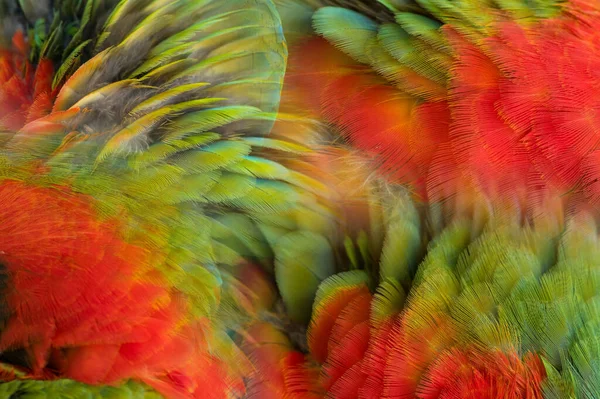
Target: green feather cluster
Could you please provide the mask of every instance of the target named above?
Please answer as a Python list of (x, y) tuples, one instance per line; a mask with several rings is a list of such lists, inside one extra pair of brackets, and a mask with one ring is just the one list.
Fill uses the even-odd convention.
[(367, 65), (402, 90), (419, 98), (434, 99), (446, 88), (451, 67), (452, 49), (448, 46), (441, 29), (446, 23), (472, 40), (477, 41), (488, 36), (493, 22), (503, 15), (521, 23), (541, 18), (548, 18), (559, 12), (561, 1), (555, 0), (532, 1), (518, 0), (502, 1), (482, 0), (417, 0), (413, 1), (393, 0), (379, 0), (387, 8), (391, 18), (381, 18), (346, 4), (336, 7), (325, 1), (303, 9), (306, 16), (299, 20), (305, 21), (304, 29), (292, 25), (300, 21), (293, 18), (290, 0), (280, 0), (279, 8), (285, 25), (289, 26), (292, 36), (303, 31), (310, 31), (310, 21), (315, 32), (357, 61)]
[(458, 215), (443, 222), (439, 231), (428, 229), (436, 213), (425, 210), (418, 212), (408, 197), (396, 194), (393, 208), (383, 207), (383, 244), (375, 247), (381, 250), (378, 263), (379, 274), (376, 278), (368, 269), (347, 271), (331, 275), (319, 285), (312, 311), (320, 313), (323, 301), (336, 289), (366, 284), (373, 293), (370, 315), (372, 325), (377, 326), (379, 321), (405, 315), (405, 326), (418, 335), (422, 328), (435, 328), (434, 315), (446, 314), (451, 321), (452, 331), (447, 331), (454, 345), (487, 348), (509, 352), (515, 350), (520, 354), (535, 353), (541, 357), (547, 373), (543, 386), (545, 398), (590, 398), (598, 396), (600, 380), (597, 366), (600, 362), (600, 316), (598, 304), (600, 293), (598, 259), (600, 255), (600, 242), (597, 223), (590, 215), (583, 213), (570, 217), (564, 227), (549, 215), (523, 224), (516, 215), (492, 212), (484, 221), (469, 215)]
[(132, 381), (122, 384), (117, 387), (107, 386), (95, 386), (79, 383), (75, 381), (69, 380), (39, 381), (35, 380), (16, 380), (9, 382), (0, 384), (0, 393), (1, 397), (9, 399), (25, 398), (30, 399), (161, 399), (164, 397), (157, 393), (150, 388), (138, 383)]

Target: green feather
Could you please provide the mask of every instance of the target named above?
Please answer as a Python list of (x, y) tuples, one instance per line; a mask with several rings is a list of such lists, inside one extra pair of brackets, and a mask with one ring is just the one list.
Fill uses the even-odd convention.
[(307, 323), (310, 319), (312, 306), (318, 288), (322, 281), (335, 272), (333, 254), (330, 244), (321, 236), (306, 232), (291, 232), (280, 238), (275, 245), (275, 272), (276, 280), (288, 313), (291, 319), (300, 323)]
[(165, 142), (181, 139), (194, 133), (201, 133), (229, 123), (247, 118), (256, 113), (261, 112), (257, 108), (249, 106), (226, 106), (193, 112), (181, 117), (174, 119), (167, 127), (168, 130), (164, 138)]
[(55, 75), (52, 84), (52, 88), (55, 89), (58, 85), (62, 83), (65, 78), (68, 74), (72, 74), (77, 67), (81, 64), (81, 60), (82, 54), (85, 48), (92, 40), (86, 40), (78, 45), (69, 55), (61, 65)]
[(362, 63), (368, 63), (368, 59), (365, 55), (367, 46), (377, 34), (377, 24), (368, 18), (356, 12), (346, 9), (331, 7), (323, 7), (314, 13), (313, 18), (313, 26), (316, 32), (324, 37), (353, 58)]

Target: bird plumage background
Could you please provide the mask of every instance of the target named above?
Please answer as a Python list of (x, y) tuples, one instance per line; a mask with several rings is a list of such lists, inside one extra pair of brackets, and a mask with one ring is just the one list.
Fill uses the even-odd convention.
[(598, 235), (599, 172), (600, 4), (589, 0), (1, 0), (0, 5), (0, 398), (447, 398), (600, 398), (600, 241)]

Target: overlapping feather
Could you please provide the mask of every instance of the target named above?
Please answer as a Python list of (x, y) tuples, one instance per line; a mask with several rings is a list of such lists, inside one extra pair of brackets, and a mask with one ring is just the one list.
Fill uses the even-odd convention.
[[(309, 151), (306, 146), (281, 138), (267, 138), (275, 120), (286, 62), (286, 49), (278, 15), (269, 0), (201, 1), (122, 0), (118, 1), (55, 2), (52, 25), (42, 3), (36, 6), (25, 2), (27, 20), (22, 25), (38, 24), (28, 35), (28, 42), (17, 33), (13, 48), (6, 48), (1, 90), (20, 98), (8, 98), (2, 107), (3, 143), (0, 152), (0, 207), (3, 218), (3, 311), (0, 333), (0, 351), (21, 351), (19, 362), (36, 379), (53, 374), (91, 384), (117, 383), (131, 379), (145, 382), (167, 397), (221, 397), (241, 394), (245, 388), (241, 377), (249, 364), (231, 341), (230, 334), (267, 305), (255, 294), (251, 281), (268, 281), (267, 275), (249, 272), (248, 260), (268, 268), (290, 248), (276, 245), (280, 237), (316, 237), (326, 253), (330, 242), (321, 235), (331, 230), (331, 214), (318, 182), (293, 168), (293, 161)], [(332, 260), (324, 257), (321, 280), (328, 276)], [(296, 278), (277, 271), (278, 282)], [(76, 30), (63, 26), (72, 22)]]
[[(459, 215), (444, 225), (442, 232), (431, 239), (416, 271), (407, 270), (405, 257), (399, 253), (379, 261), (397, 267), (397, 276), (381, 275), (373, 290), (372, 280), (364, 269), (340, 273), (325, 280), (319, 287), (308, 332), (308, 344), (311, 361), (319, 363), (319, 375), (308, 371), (312, 363), (306, 362), (300, 378), (305, 388), (292, 397), (318, 393), (319, 397), (346, 398), (495, 398), (592, 397), (598, 394), (593, 366), (598, 356), (593, 332), (597, 323), (594, 261), (599, 241), (596, 223), (588, 214), (583, 213), (568, 219), (566, 225), (552, 215), (531, 225), (523, 225), (511, 215), (496, 213), (480, 226)], [(389, 219), (385, 239), (400, 248), (406, 238), (397, 235), (397, 220)], [(405, 213), (404, 224), (411, 221), (409, 214)]]
[[(596, 145), (593, 104), (595, 80), (591, 73), (596, 56), (594, 41), (597, 8), (588, 2), (494, 2), (437, 0), (416, 2), (422, 7), (418, 11), (403, 2), (383, 1), (395, 18), (394, 23), (350, 8), (331, 7), (326, 3), (305, 5), (304, 25), (288, 23), (293, 40), (289, 80), (297, 82), (299, 92), (320, 117), (336, 125), (354, 146), (372, 154), (375, 165), (399, 182), (411, 184), (421, 198), (437, 202), (457, 196), (473, 196), (473, 189), (495, 200), (530, 208), (543, 207), (548, 200), (562, 196), (576, 202), (595, 202), (594, 149)], [(310, 27), (311, 23), (315, 34), (324, 38), (330, 45), (310, 36)], [(289, 2), (280, 4), (284, 18), (286, 8)], [(350, 57), (354, 62), (336, 51), (333, 47)]]

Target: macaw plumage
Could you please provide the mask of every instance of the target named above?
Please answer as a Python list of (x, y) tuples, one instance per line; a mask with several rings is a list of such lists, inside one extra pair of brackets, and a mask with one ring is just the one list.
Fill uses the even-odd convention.
[(281, 345), (269, 364), (281, 398), (592, 398), (600, 395), (596, 367), (598, 362), (596, 260), (598, 247), (596, 178), (596, 84), (598, 4), (584, 0), (556, 1), (382, 0), (377, 2), (322, 0), (276, 0), (291, 53), (283, 99), (328, 126), (334, 147), (361, 153), (361, 163), (378, 171), (364, 179), (361, 189), (366, 195), (358, 207), (369, 222), (352, 225), (344, 241), (345, 256), (339, 258), (336, 273), (319, 283), (306, 333), (306, 350)]
[[(596, 132), (594, 104), (597, 18), (598, 8), (594, 2), (580, 1), (383, 1), (369, 13), (361, 11), (368, 6), (361, 1), (352, 2), (278, 0), (280, 12), (288, 27), (292, 51), (288, 79), (296, 82), (296, 89), (318, 116), (335, 125), (352, 144), (374, 156), (374, 165), (399, 183), (411, 184), (421, 199), (438, 202), (456, 196), (480, 193), (525, 207), (536, 207), (560, 195), (576, 203), (596, 203), (595, 182)], [(337, 2), (345, 7), (332, 7)]]
[[(310, 148), (282, 137), (267, 137), (275, 119), (288, 55), (277, 12), (269, 0), (165, 0), (4, 1), (0, 10), (4, 33), (0, 55), (0, 186), (2, 302), (0, 321), (0, 359), (5, 366), (3, 392), (34, 395), (52, 391), (62, 398), (84, 395), (125, 395), (128, 388), (135, 397), (202, 398), (239, 397), (245, 390), (244, 376), (250, 364), (230, 337), (261, 309), (270, 306), (268, 270), (289, 251), (277, 241), (319, 242), (323, 249), (322, 262), (327, 262), (332, 214), (318, 182), (294, 167)], [(288, 278), (278, 271), (277, 281), (284, 285)]]
[(599, 5), (590, 0), (377, 0), (3, 0), (0, 11), (0, 394), (8, 397), (257, 398), (422, 398), (594, 398), (600, 396), (598, 281), (597, 87)]

